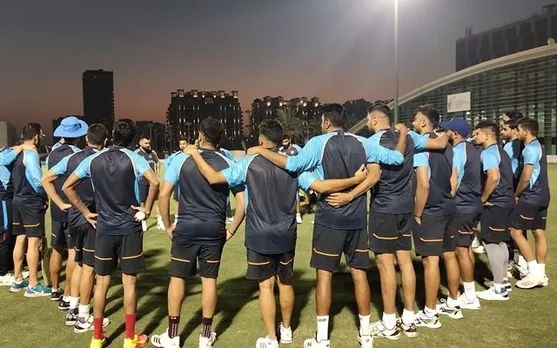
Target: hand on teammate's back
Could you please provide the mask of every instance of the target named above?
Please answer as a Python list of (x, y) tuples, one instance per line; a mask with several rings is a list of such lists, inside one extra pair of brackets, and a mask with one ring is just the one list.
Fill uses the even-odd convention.
[(408, 133), (409, 131), (406, 125), (405, 125), (401, 123), (400, 123), (395, 126), (395, 129), (401, 133)]
[(366, 179), (367, 174), (367, 170), (365, 165), (361, 165), (361, 167), (356, 171), (354, 176), (359, 179), (357, 180), (360, 182), (361, 182)]
[(255, 146), (248, 149), (246, 154), (247, 156), (259, 154), (259, 152), (261, 148), (261, 146)]
[(184, 150), (185, 153), (189, 155), (191, 155), (198, 152), (198, 147), (195, 145), (188, 145)]

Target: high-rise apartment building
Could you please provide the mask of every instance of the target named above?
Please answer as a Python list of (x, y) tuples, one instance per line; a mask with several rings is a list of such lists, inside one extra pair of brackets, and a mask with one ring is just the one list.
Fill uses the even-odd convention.
[(218, 91), (201, 91), (195, 90), (187, 91), (179, 89), (175, 92), (171, 92), (171, 99), (167, 113), (167, 136), (170, 143), (174, 149), (180, 137), (188, 138), (190, 142), (197, 138), (199, 129), (200, 122), (205, 119), (211, 117), (219, 120), (223, 123), (225, 131), (225, 140), (229, 140), (234, 139), (242, 134), (242, 114), (237, 91), (231, 91), (231, 93), (226, 93), (222, 90)]
[(557, 40), (557, 4), (544, 6), (541, 14), (534, 15), (529, 18), (498, 28), (480, 33), (472, 34), (472, 28), (466, 28), (466, 37), (459, 39), (456, 43), (456, 72), (481, 63), (512, 54), (547, 45), (549, 39)]
[(298, 117), (304, 121), (309, 121), (319, 116), (319, 110), (321, 106), (320, 100), (316, 97), (310, 98), (305, 97), (293, 98), (289, 100), (284, 99), (282, 96), (274, 97), (267, 96), (261, 99), (256, 99), (252, 102), (250, 121), (250, 134), (257, 134), (257, 128), (260, 122), (266, 119), (272, 119), (277, 118), (279, 109), (288, 107), (293, 109), (298, 113)]
[(113, 71), (106, 71), (102, 70), (88, 70), (84, 72), (82, 76), (83, 96), (83, 103), (84, 121), (89, 124), (100, 123), (105, 125), (111, 136), (115, 118), (114, 105), (114, 92)]

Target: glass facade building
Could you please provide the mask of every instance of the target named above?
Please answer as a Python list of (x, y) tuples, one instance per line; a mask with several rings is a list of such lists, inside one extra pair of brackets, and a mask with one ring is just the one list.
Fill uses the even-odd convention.
[[(446, 120), (456, 117), (465, 117), (472, 126), (483, 120), (492, 120), (499, 122), (506, 111), (517, 109), (526, 116), (536, 119), (539, 124), (539, 132), (538, 136), (545, 146), (548, 155), (557, 155), (557, 45), (551, 45), (514, 54), (480, 64), (444, 77), (436, 81), (421, 87), (401, 97), (399, 101), (399, 121), (408, 124), (412, 121), (419, 106), (423, 104), (431, 104), (440, 112), (442, 119)], [(447, 97), (452, 94), (470, 92), (470, 97), (471, 106), (469, 111), (447, 113), (448, 104)], [(352, 133), (365, 131), (367, 121), (363, 120), (351, 129)], [(390, 108), (394, 108), (394, 103), (389, 103)]]

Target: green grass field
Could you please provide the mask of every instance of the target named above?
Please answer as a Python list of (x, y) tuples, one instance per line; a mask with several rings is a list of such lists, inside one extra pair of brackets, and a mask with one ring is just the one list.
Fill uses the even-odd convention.
[[(375, 340), (376, 347), (557, 347), (556, 314), (557, 285), (551, 284), (548, 288), (531, 290), (515, 289), (511, 294), (511, 300), (505, 303), (482, 302), (483, 310), (476, 312), (465, 311), (465, 319), (457, 321), (442, 317), (443, 328), (436, 330), (420, 328), (418, 338), (410, 339), (403, 336), (399, 341)], [(244, 279), (246, 263), (242, 228), (226, 246), (220, 271), (218, 307), (213, 329), (220, 335), (214, 347), (253, 347), (257, 338), (265, 334), (259, 312), (257, 284)], [(65, 314), (57, 310), (56, 305), (47, 298), (31, 299), (24, 298), (22, 293), (12, 295), (5, 286), (0, 289), (0, 347), (87, 347), (93, 333), (74, 334), (72, 329), (64, 325)], [(149, 334), (160, 333), (167, 327), (166, 296), (170, 242), (165, 233), (154, 228), (156, 218), (152, 217), (144, 241), (148, 271), (138, 277), (138, 314), (137, 331)], [(315, 272), (309, 266), (313, 216), (304, 216), (304, 223), (299, 227), (294, 287), (296, 291), (296, 299), (293, 322), (294, 334), (293, 347), (302, 347), (304, 339), (312, 336), (315, 331)], [(350, 277), (345, 268), (334, 275), (333, 304), (331, 314), (331, 344), (336, 347), (357, 347), (357, 314)], [(183, 305), (180, 329), (184, 347), (197, 347), (201, 318), (201, 285), (199, 279), (192, 279), (187, 285), (187, 297)], [(113, 286), (109, 292), (106, 313), (112, 321), (106, 332), (111, 347), (122, 346), (124, 329), (121, 280), (119, 274), (113, 277)], [(553, 204), (549, 212), (548, 237), (549, 251), (547, 270), (550, 278), (556, 275), (557, 229), (557, 206)], [(368, 274), (372, 291), (372, 320), (377, 321), (382, 309), (378, 271), (373, 260)], [(418, 278), (418, 306), (423, 307), (423, 270), (420, 261), (416, 259), (416, 271)], [(477, 265), (477, 280), (490, 275), (485, 259), (483, 255)], [(551, 181), (552, 196), (557, 199), (557, 181)], [(557, 178), (557, 164), (550, 167), (550, 178)], [(446, 293), (445, 282), (443, 278), (441, 293)]]

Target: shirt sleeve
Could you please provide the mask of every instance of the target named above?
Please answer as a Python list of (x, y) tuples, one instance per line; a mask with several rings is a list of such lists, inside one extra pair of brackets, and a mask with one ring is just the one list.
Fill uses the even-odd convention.
[(304, 191), (308, 191), (313, 183), (317, 180), (318, 180), (317, 176), (311, 172), (305, 172), (298, 176), (298, 187), (304, 190)]
[(16, 152), (11, 149), (7, 149), (1, 152), (0, 153), (0, 165), (6, 166), (9, 165), (15, 161), (18, 155)]
[(136, 153), (131, 153), (130, 156), (133, 162), (137, 176), (141, 176), (140, 177), (144, 175), (146, 171), (150, 170), (151, 168), (148, 162), (143, 157)]
[(400, 152), (386, 148), (382, 146), (375, 141), (368, 139), (363, 138), (364, 147), (366, 148), (367, 163), (378, 163), (388, 165), (401, 165), (404, 161), (404, 156)]
[(25, 150), (24, 152), (24, 156), (25, 174), (26, 178), (36, 192), (40, 194), (44, 194), (44, 191), (40, 183), (42, 177), (42, 173), (39, 155), (38, 156), (38, 152)]
[(457, 169), (458, 172), (464, 171), (465, 163), (465, 159), (464, 152), (459, 148), (455, 148), (453, 152), (453, 167)]
[(231, 188), (244, 184), (248, 167), (254, 156), (248, 156), (240, 161), (236, 162), (229, 167), (221, 171), (225, 178), (228, 184)]
[(69, 155), (65, 157), (58, 163), (49, 170), (51, 170), (58, 176), (64, 175), (66, 174), (67, 166), (68, 161), (71, 156), (72, 155)]
[(492, 148), (485, 150), (482, 153), (481, 157), (483, 169), (484, 174), (485, 173), (490, 169), (499, 169), (499, 157), (497, 152), (492, 150)]
[(426, 146), (428, 138), (428, 137), (417, 134), (415, 131), (410, 131), (408, 134), (410, 135), (414, 143), (414, 151), (418, 152), (422, 152), (426, 150)]
[(80, 179), (90, 177), (90, 166), (91, 162), (95, 155), (90, 155), (83, 160), (74, 171), (73, 174), (77, 176)]
[(287, 158), (286, 163), (286, 170), (292, 172), (303, 172), (307, 171), (314, 170), (320, 162), (324, 144), (321, 136), (310, 139), (304, 148), (295, 156), (291, 156)]
[(414, 155), (414, 166), (415, 168), (420, 167), (425, 167), (429, 168), (429, 155), (427, 152), (423, 152)]
[(538, 163), (540, 158), (540, 154), (538, 150), (535, 148), (531, 146), (527, 146), (523, 151), (523, 164), (526, 165), (534, 165)]
[(175, 186), (179, 180), (179, 175), (184, 161), (190, 156), (184, 153), (179, 155), (172, 159), (172, 161), (169, 165), (165, 171), (164, 180), (165, 181)]

